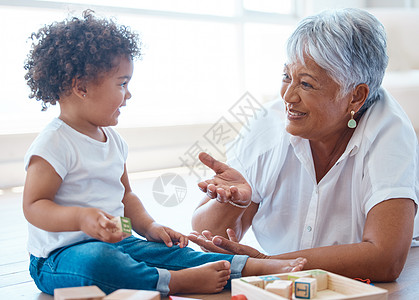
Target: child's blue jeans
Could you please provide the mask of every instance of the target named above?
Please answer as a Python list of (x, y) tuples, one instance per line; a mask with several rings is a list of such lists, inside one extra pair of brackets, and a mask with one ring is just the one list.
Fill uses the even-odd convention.
[(88, 240), (67, 246), (53, 251), (48, 258), (41, 258), (31, 255), (30, 264), (30, 273), (38, 288), (45, 293), (52, 295), (55, 288), (96, 285), (107, 294), (119, 289), (156, 290), (165, 295), (169, 292), (170, 270), (178, 270), (196, 266), (215, 261), (226, 260), (231, 263), (231, 278), (237, 278), (241, 276), (241, 272), (248, 258), (247, 256), (232, 255), (213, 253), (207, 253), (196, 251), (190, 248), (180, 248), (176, 246), (168, 247), (163, 243), (150, 242), (131, 236), (119, 242), (112, 244), (96, 240)]

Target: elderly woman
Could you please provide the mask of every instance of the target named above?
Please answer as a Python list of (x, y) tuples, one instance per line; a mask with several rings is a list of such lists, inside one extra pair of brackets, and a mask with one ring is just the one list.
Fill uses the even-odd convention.
[[(203, 153), (199, 154), (201, 161), (217, 173), (214, 177), (198, 184), (206, 194), (193, 216), (193, 233), (189, 238), (207, 250), (241, 253), (256, 257), (277, 258), (305, 257), (308, 261), (304, 268), (319, 268), (351, 277), (369, 278), (374, 281), (394, 281), (402, 270), (411, 244), (419, 193), (418, 142), (411, 124), (401, 107), (381, 86), (387, 62), (385, 30), (377, 19), (367, 12), (357, 9), (346, 9), (338, 11), (326, 12), (303, 19), (287, 43), (288, 60), (285, 64), (281, 90), (282, 101), (269, 104), (267, 117), (259, 116), (254, 120), (251, 129), (233, 143), (228, 154), (228, 166)], [(261, 247), (271, 256), (265, 255), (250, 247), (237, 243), (251, 226)], [(282, 109), (285, 105), (285, 120), (281, 120)]]

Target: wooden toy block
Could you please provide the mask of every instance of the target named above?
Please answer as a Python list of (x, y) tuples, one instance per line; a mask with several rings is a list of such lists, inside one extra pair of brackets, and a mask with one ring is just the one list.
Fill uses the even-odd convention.
[[(308, 273), (304, 271), (300, 271), (302, 272), (295, 272), (291, 273), (287, 276), (287, 280), (292, 280), (290, 281), (296, 282), (294, 281), (300, 278), (303, 278), (312, 277), (311, 274)], [(292, 291), (294, 294), (294, 283), (292, 287)]]
[(245, 277), (240, 279), (248, 283), (261, 288), (264, 288), (265, 285), (264, 280), (257, 276), (248, 276), (250, 277)]
[(115, 223), (117, 227), (118, 228), (114, 231), (117, 232), (122, 232), (123, 234), (123, 238), (125, 238), (132, 235), (132, 228), (130, 219), (126, 217), (114, 217), (114, 218), (110, 220)]
[(296, 298), (307, 299), (312, 299), (316, 297), (317, 293), (317, 281), (315, 278), (311, 278), (303, 277), (305, 278), (300, 278), (295, 280), (294, 285), (294, 290), (295, 296)]
[(141, 290), (125, 289), (120, 289), (105, 297), (103, 300), (161, 300), (160, 293), (156, 291)]
[(287, 280), (275, 280), (275, 281), (268, 283), (265, 288), (266, 290), (276, 294), (287, 299), (291, 300), (293, 291), (292, 287), (293, 285), (293, 281)]
[[(322, 300), (330, 299), (365, 300), (388, 300), (388, 292), (387, 290), (336, 274), (323, 270), (315, 269), (327, 273), (327, 290), (318, 290), (315, 299)], [(231, 295), (245, 295), (248, 300), (286, 300), (286, 298), (248, 283), (244, 280), (246, 277), (234, 279), (231, 280)], [(290, 276), (295, 275), (301, 272), (288, 272), (290, 273), (271, 274), (285, 280)], [(294, 294), (292, 299), (302, 299), (300, 298), (296, 298)], [(309, 271), (300, 271), (304, 273)]]
[(263, 280), (264, 283), (262, 288), (266, 288), (265, 287), (267, 284), (276, 280), (278, 280), (282, 279), (276, 276), (271, 275), (267, 275), (265, 276), (259, 276), (259, 278)]
[(80, 287), (60, 288), (54, 290), (54, 300), (102, 300), (106, 295), (105, 293), (96, 286), (84, 286)]
[(312, 275), (311, 276), (317, 280), (317, 291), (319, 291), (326, 290), (328, 287), (328, 278), (327, 273), (326, 271), (318, 270), (310, 270), (306, 272)]
[(287, 280), (295, 281), (296, 279), (303, 278), (309, 278), (313, 276), (309, 273), (305, 271), (301, 271), (303, 272), (295, 272), (291, 273), (287, 276)]

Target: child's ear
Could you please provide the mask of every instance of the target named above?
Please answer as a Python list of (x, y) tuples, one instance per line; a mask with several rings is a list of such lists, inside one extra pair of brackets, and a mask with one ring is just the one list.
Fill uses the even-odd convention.
[(87, 91), (86, 86), (84, 81), (76, 78), (74, 79), (73, 80), (73, 85), (72, 90), (75, 95), (82, 99), (83, 99), (86, 97)]

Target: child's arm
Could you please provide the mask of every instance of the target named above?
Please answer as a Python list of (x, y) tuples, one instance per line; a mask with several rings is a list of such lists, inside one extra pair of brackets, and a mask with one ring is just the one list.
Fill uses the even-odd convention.
[(181, 247), (185, 247), (188, 243), (188, 238), (184, 235), (169, 228), (156, 223), (155, 221), (148, 213), (138, 197), (132, 191), (130, 186), (126, 168), (126, 166), (121, 181), (125, 188), (125, 193), (123, 201), (125, 217), (129, 217), (131, 219), (132, 229), (139, 234), (145, 237), (150, 241), (164, 242), (170, 248), (174, 243), (177, 244)]
[(52, 232), (73, 231), (82, 231), (94, 238), (107, 242), (116, 242), (122, 240), (122, 233), (111, 233), (112, 229), (116, 228), (116, 225), (109, 220), (113, 217), (97, 208), (67, 207), (56, 204), (53, 200), (62, 182), (61, 178), (47, 161), (38, 156), (32, 156), (28, 167), (23, 196), (23, 211), (26, 218), (31, 224), (41, 229)]

